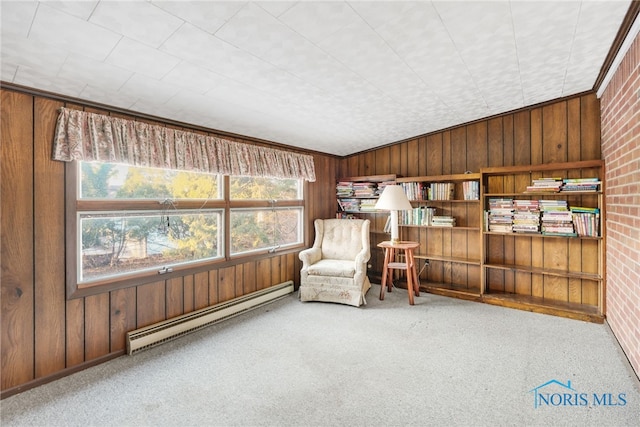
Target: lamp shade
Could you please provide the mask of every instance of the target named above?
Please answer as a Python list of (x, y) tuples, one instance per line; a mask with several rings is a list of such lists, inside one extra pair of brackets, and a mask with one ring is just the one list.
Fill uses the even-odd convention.
[(375, 206), (376, 209), (391, 211), (406, 210), (411, 210), (412, 207), (402, 187), (398, 185), (387, 185), (383, 191)]

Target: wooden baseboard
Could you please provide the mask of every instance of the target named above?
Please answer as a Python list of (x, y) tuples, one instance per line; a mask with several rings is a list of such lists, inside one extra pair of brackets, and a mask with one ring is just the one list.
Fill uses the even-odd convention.
[(528, 296), (509, 294), (501, 294), (485, 294), (481, 297), (483, 302), (494, 305), (539, 313), (546, 314), (594, 323), (603, 323), (605, 318), (604, 315), (600, 314), (596, 307), (590, 307), (577, 304), (565, 303), (556, 301), (550, 302), (540, 298)]
[(38, 378), (11, 388), (0, 391), (0, 400), (4, 399), (9, 397), (37, 387), (54, 381), (91, 367), (95, 366), (124, 355), (126, 351), (122, 350), (116, 352), (110, 353), (106, 355), (78, 365), (58, 371), (54, 374)]

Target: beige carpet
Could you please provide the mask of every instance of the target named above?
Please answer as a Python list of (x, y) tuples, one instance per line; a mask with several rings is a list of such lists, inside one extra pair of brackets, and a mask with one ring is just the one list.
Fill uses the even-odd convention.
[(300, 303), (295, 295), (134, 356), (126, 356), (1, 401), (2, 426), (286, 426), (525, 425), (638, 426), (640, 418), (640, 385), (606, 325), (599, 325), (426, 294), (416, 299), (416, 306), (408, 306), (406, 290), (396, 289), (382, 301), (378, 301), (379, 285), (374, 285), (367, 295), (368, 305), (360, 308), (326, 303)]

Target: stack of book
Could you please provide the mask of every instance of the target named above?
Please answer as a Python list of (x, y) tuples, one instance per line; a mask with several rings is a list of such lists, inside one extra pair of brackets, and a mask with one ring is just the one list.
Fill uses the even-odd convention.
[(432, 217), (431, 224), (429, 225), (436, 227), (455, 227), (456, 223), (456, 221), (454, 217), (450, 216), (439, 215), (435, 215)]
[(368, 212), (375, 211), (375, 205), (377, 201), (377, 199), (363, 199), (361, 200), (360, 201), (360, 211), (366, 211)]
[(539, 200), (514, 200), (513, 227), (513, 232), (524, 233), (539, 233), (540, 229), (540, 219)]
[(594, 192), (598, 191), (601, 181), (600, 183), (599, 179), (594, 177), (595, 178), (569, 178), (563, 180), (563, 185), (561, 189), (562, 192)]
[(337, 200), (341, 210), (347, 212), (359, 212), (360, 210), (360, 201), (361, 200), (348, 198), (349, 199), (339, 199)]
[(337, 212), (336, 215), (336, 219), (356, 219), (355, 215), (351, 214), (352, 213), (341, 212)]
[(449, 183), (431, 183), (429, 187), (428, 198), (430, 200), (453, 200), (454, 196), (455, 184), (451, 182)]
[(532, 185), (528, 186), (526, 192), (559, 192), (562, 186), (563, 182), (562, 178), (557, 178), (540, 178), (532, 180)]
[(487, 212), (486, 222), (488, 231), (492, 232), (509, 233), (513, 232), (513, 199), (507, 198), (489, 198), (489, 209)]
[(380, 196), (384, 190), (384, 188), (388, 185), (394, 185), (396, 184), (395, 181), (384, 181), (379, 183), (378, 184), (376, 190), (376, 196)]
[(567, 202), (564, 200), (540, 200), (539, 204), (542, 215), (541, 218), (541, 230), (543, 235), (570, 236), (576, 236), (573, 225), (572, 215), (567, 206)]
[(353, 196), (353, 182), (347, 181), (342, 181), (337, 183), (336, 187), (337, 197), (349, 197)]
[(600, 214), (598, 208), (580, 207), (571, 207), (570, 210), (572, 214), (572, 217), (575, 230), (578, 236), (582, 236), (595, 237), (599, 236), (599, 222)]
[(465, 181), (461, 184), (463, 184), (463, 192), (464, 200), (479, 200), (479, 181)]
[(372, 182), (353, 182), (353, 195), (356, 197), (373, 197), (376, 195), (377, 185)]

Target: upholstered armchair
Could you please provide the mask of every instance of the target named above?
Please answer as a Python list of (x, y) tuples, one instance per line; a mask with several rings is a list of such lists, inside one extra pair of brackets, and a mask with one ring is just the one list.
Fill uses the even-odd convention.
[(367, 274), (367, 264), (370, 258), (369, 232), (370, 226), (370, 220), (353, 219), (317, 219), (314, 221), (315, 233), (314, 246), (299, 253), (299, 257), (302, 262), (299, 296), (301, 301), (319, 301), (339, 303), (356, 306), (366, 304), (365, 295), (371, 286)]

